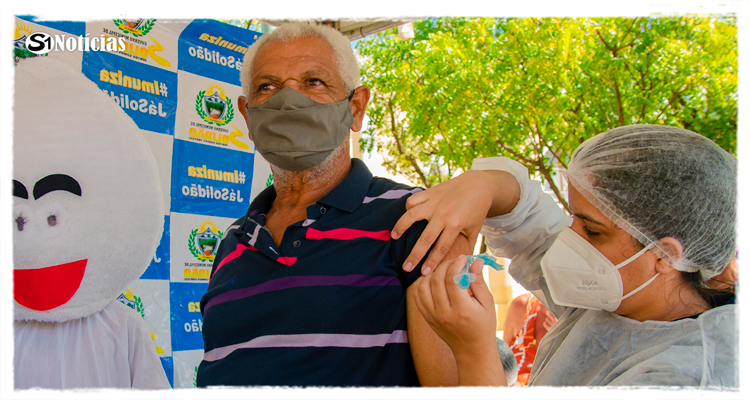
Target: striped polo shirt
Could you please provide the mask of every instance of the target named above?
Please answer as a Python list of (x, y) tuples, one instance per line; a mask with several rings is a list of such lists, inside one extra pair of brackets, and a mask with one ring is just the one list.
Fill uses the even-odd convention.
[(207, 291), (201, 301), (205, 354), (197, 373), (197, 385), (201, 387), (218, 385), (327, 386), (419, 386), (410, 351), (406, 326), (405, 299), (406, 288), (420, 276), (420, 266), (407, 274), (400, 268), (425, 226), (424, 221), (414, 225), (398, 240), (390, 240), (390, 231), (403, 213), (407, 197), (421, 190), (373, 176), (361, 160), (353, 159), (350, 173), (341, 183), (315, 204), (307, 208), (307, 218), (286, 228), (280, 246), (276, 246), (269, 231), (265, 227), (265, 216), (277, 194), (272, 186), (260, 193), (250, 206), (247, 214), (238, 220), (227, 230), (218, 250)]

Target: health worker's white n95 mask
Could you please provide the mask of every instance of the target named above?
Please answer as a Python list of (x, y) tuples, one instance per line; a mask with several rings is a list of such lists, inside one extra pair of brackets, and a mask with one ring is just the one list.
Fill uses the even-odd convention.
[(611, 312), (615, 311), (623, 300), (638, 292), (656, 279), (659, 273), (623, 297), (623, 286), (622, 279), (618, 270), (631, 262), (653, 247), (653, 242), (640, 251), (616, 266), (591, 244), (567, 226), (558, 236), (541, 261), (541, 267), (553, 301), (559, 305), (580, 308), (603, 310)]

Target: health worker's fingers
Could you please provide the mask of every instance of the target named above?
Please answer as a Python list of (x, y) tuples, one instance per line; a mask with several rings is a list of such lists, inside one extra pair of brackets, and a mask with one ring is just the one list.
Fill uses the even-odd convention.
[(426, 190), (412, 195), (408, 198), (405, 205), (406, 211), (399, 219), (392, 230), (391, 237), (395, 240), (399, 239), (408, 228), (418, 221), (429, 219), (431, 215), (431, 210), (427, 207), (416, 207), (426, 202), (429, 197)]
[[(453, 277), (464, 272), (466, 261), (461, 265), (450, 265), (453, 269), (447, 272), (446, 283), (451, 304), (455, 307), (467, 309), (477, 306), (477, 301), (481, 307), (486, 308), (487, 299), (484, 297), (489, 291), (484, 284), (485, 291), (480, 293), (481, 302), (477, 297), (476, 289), (482, 291), (482, 286), (484, 282), (482, 274), (483, 260), (478, 259), (471, 264), (468, 272), (475, 275), (475, 281), (470, 284), (469, 288), (465, 289), (461, 289), (459, 285), (453, 281)], [(494, 310), (494, 303), (490, 293), (490, 302)], [(482, 284), (476, 284), (480, 281)]]
[[(435, 269), (435, 266), (439, 265), (445, 258), (445, 257), (452, 247), (454, 243), (461, 233), (460, 228), (452, 228), (444, 227), (442, 232), (439, 233), (439, 237), (430, 251), (429, 254), (422, 267), (422, 274), (426, 275)], [(414, 254), (414, 248), (407, 258), (407, 260), (411, 259), (413, 255), (416, 257)], [(425, 245), (430, 239), (429, 237), (425, 239)], [(419, 242), (423, 239), (420, 237)]]
[[(447, 260), (440, 264), (432, 274), (425, 276), (429, 279), (433, 298), (437, 310), (449, 310), (451, 307), (451, 302), (447, 293), (446, 276), (449, 270), (453, 270), (455, 265), (465, 265), (467, 258), (463, 255), (454, 260)], [(451, 280), (451, 284), (456, 285)]]
[(414, 208), (416, 209), (407, 210), (399, 219), (394, 226), (391, 232), (391, 238), (395, 240), (399, 239), (409, 227), (411, 227), (415, 222), (423, 220), (428, 218), (429, 216), (428, 210), (421, 208)]
[(428, 279), (424, 277), (420, 277), (411, 285), (416, 285), (416, 288), (413, 299), (418, 309), (428, 322), (433, 319), (432, 316), (436, 313), (435, 306), (432, 296), (431, 288)]
[(472, 263), (469, 268), (469, 272), (477, 275), (481, 274), (484, 266), (484, 261), (480, 257), (473, 262)]
[[(421, 234), (404, 263), (402, 268), (409, 273), (414, 268), (430, 249), (434, 242), (441, 234), (443, 227), (436, 222), (430, 222)], [(425, 276), (426, 275), (433, 270), (437, 263), (434, 263), (428, 270), (423, 263), (422, 272)]]
[[(454, 278), (464, 272), (468, 259), (466, 256), (462, 256), (449, 264), (444, 278), (444, 282), (451, 302), (454, 306), (464, 305), (470, 301), (470, 295), (466, 289), (461, 289), (459, 284), (454, 281)], [(474, 262), (481, 265), (481, 259)]]
[(491, 308), (494, 313), (494, 299), (485, 280), (482, 271), (483, 264), (480, 259), (471, 264), (470, 268), (476, 276), (476, 280), (469, 285), (473, 296), (486, 311)]
[(417, 309), (429, 326), (434, 324), (434, 320), (433, 316), (434, 308), (430, 308), (422, 302), (422, 296), (416, 293), (415, 292), (413, 302)]
[(407, 199), (405, 206), (408, 211), (418, 205), (422, 204), (428, 200), (430, 196), (425, 189), (424, 191), (419, 192), (412, 195)]

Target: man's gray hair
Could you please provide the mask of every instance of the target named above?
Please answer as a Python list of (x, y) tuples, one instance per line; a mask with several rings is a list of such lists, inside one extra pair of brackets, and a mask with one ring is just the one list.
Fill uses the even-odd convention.
[(270, 33), (263, 35), (249, 47), (245, 55), (240, 73), (240, 79), (244, 96), (250, 100), (251, 71), (254, 58), (260, 48), (269, 41), (276, 41), (289, 42), (297, 39), (315, 37), (322, 39), (330, 46), (335, 53), (340, 75), (344, 83), (344, 88), (348, 94), (360, 85), (360, 75), (359, 66), (349, 41), (345, 36), (335, 29), (325, 25), (311, 24), (302, 21), (285, 23)]

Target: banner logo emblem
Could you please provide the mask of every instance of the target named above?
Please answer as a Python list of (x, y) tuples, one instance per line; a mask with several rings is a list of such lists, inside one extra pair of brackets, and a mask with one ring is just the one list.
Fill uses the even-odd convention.
[[(13, 44), (14, 52), (14, 64), (16, 64), (22, 59), (40, 56), (46, 56), (49, 49), (45, 52), (28, 50), (27, 41), (30, 41), (31, 36), (35, 34), (32, 29), (26, 25), (22, 24), (16, 24)], [(43, 43), (46, 35), (48, 37), (49, 35), (40, 31), (34, 38), (34, 43), (37, 44), (36, 40), (39, 39)], [(43, 50), (41, 46), (39, 50)], [(38, 36), (39, 33), (43, 36)]]
[(125, 292), (121, 294), (116, 300), (136, 311), (140, 314), (143, 319), (144, 315), (144, 307), (142, 301), (140, 297), (134, 295), (132, 288), (128, 288)]
[(156, 19), (142, 19), (118, 19), (112, 20), (115, 24), (122, 32), (131, 34), (135, 37), (145, 36), (153, 27)]
[(193, 256), (202, 261), (213, 261), (222, 235), (213, 221), (206, 220), (198, 227), (200, 228), (191, 231), (188, 242), (189, 249)]
[(234, 115), (234, 111), (231, 99), (226, 94), (224, 90), (221, 86), (214, 84), (210, 84), (205, 91), (200, 91), (196, 99), (195, 107), (198, 114), (202, 119), (210, 124), (215, 124), (219, 126), (225, 125), (231, 121)]

